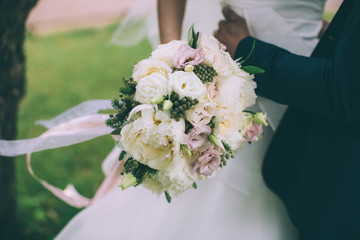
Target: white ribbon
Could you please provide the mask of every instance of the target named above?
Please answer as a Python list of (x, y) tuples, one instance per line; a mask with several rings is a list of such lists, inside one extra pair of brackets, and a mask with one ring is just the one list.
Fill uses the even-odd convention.
[(0, 140), (0, 155), (7, 156), (14, 156), (26, 154), (27, 166), (29, 173), (45, 187), (56, 196), (70, 205), (79, 208), (87, 206), (103, 196), (113, 188), (120, 184), (121, 178), (120, 174), (123, 168), (123, 162), (117, 161), (121, 151), (117, 146), (106, 159), (111, 163), (111, 167), (106, 174), (106, 176), (96, 193), (93, 199), (86, 198), (77, 192), (74, 186), (70, 184), (63, 190), (52, 185), (36, 176), (31, 166), (31, 154), (42, 150), (58, 148), (68, 146), (90, 140), (111, 133), (113, 129), (106, 126), (105, 122), (108, 117), (106, 114), (93, 114), (99, 111), (111, 108), (110, 100), (92, 100), (81, 104), (48, 121), (38, 121), (41, 125), (51, 128), (37, 138), (22, 140), (18, 140), (10, 141)]

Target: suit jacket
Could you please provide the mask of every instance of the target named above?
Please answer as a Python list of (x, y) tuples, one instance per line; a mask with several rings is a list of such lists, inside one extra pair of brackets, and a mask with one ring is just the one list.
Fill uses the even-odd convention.
[[(273, 138), (263, 163), (263, 174), (266, 184), (283, 200), (293, 223), (300, 230), (300, 239), (314, 239), (318, 240), (327, 239), (360, 239), (360, 52), (360, 1), (352, 0), (345, 0), (311, 57), (298, 56), (276, 46), (256, 40), (256, 45), (253, 53), (246, 64), (260, 67), (264, 69), (265, 73), (254, 77), (258, 85), (257, 94), (289, 106)], [(241, 41), (238, 46), (235, 57), (246, 56), (250, 51), (254, 38), (248, 37)]]

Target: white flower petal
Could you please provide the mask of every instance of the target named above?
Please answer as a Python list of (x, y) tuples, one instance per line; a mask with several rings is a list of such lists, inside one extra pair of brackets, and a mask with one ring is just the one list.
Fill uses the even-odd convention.
[(185, 97), (189, 97), (193, 99), (201, 98), (205, 96), (206, 92), (206, 88), (205, 86), (197, 76), (192, 72), (190, 72), (176, 71), (169, 76), (170, 85), (173, 91), (177, 93), (180, 97), (181, 98)]

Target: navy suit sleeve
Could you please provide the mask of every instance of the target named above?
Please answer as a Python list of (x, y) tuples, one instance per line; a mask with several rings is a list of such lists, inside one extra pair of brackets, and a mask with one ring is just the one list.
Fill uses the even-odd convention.
[(255, 39), (250, 37), (246, 38), (239, 43), (235, 56), (235, 58), (246, 56), (249, 52), (254, 40), (257, 42), (253, 53), (245, 65), (254, 65), (264, 69), (265, 73), (254, 76), (258, 86), (256, 91), (258, 95), (263, 96), (298, 109), (305, 110), (311, 114), (318, 115), (334, 120), (346, 123), (353, 123), (357, 125), (360, 123), (360, 14), (356, 14), (344, 30), (338, 43), (333, 55), (330, 59), (311, 58), (296, 55), (278, 47)]

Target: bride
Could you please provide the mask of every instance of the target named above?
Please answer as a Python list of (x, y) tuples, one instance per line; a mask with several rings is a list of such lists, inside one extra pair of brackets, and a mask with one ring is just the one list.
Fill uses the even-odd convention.
[[(212, 178), (198, 183), (198, 189), (188, 190), (169, 204), (163, 196), (158, 197), (147, 190), (139, 187), (128, 189), (124, 192), (119, 188), (114, 189), (98, 201), (75, 216), (59, 234), (56, 239), (165, 239), (238, 239), (261, 240), (292, 240), (297, 239), (297, 233), (292, 225), (280, 200), (265, 186), (261, 174), (261, 166), (264, 155), (273, 134), (283, 114), (285, 107), (260, 97), (252, 110), (267, 112), (270, 125), (264, 132), (264, 138), (251, 146), (244, 146), (234, 158)], [(318, 35), (322, 27), (322, 19), (325, 0), (227, 0), (221, 2), (222, 6), (227, 6), (246, 19), (251, 35), (261, 40), (269, 42), (301, 55), (310, 55), (318, 40)], [(201, 32), (210, 33), (217, 28), (217, 23), (221, 17), (221, 6), (219, 1), (213, 1), (187, 0), (186, 9), (184, 0), (158, 0), (158, 8), (161, 42), (167, 42), (171, 40), (181, 38), (181, 21), (185, 31), (193, 21), (196, 29)]]

